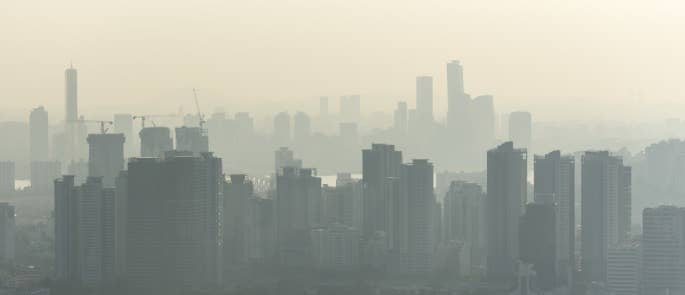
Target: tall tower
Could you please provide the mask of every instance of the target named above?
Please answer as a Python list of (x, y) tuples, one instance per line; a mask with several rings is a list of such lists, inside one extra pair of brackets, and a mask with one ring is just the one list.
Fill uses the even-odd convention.
[(447, 122), (450, 129), (456, 128), (469, 119), (465, 116), (468, 115), (468, 106), (464, 88), (463, 73), (463, 68), (458, 60), (454, 60), (447, 63), (446, 68), (447, 87), (448, 107)]
[(527, 151), (523, 149), (515, 149), (512, 142), (506, 142), (487, 152), (487, 194), (485, 207), (487, 242), (487, 260), (486, 270), (488, 278), (494, 280), (512, 280), (517, 270), (516, 263), (519, 257), (519, 218), (524, 212), (524, 206), (527, 196)]
[(534, 160), (534, 193), (535, 203), (555, 205), (556, 217), (556, 257), (558, 280), (560, 283), (570, 285), (572, 281), (575, 265), (575, 161), (573, 156), (562, 156), (560, 151), (554, 151), (542, 156), (536, 156)]
[(67, 122), (72, 121), (76, 121), (78, 118), (78, 79), (78, 75), (77, 70), (73, 68), (73, 64), (67, 69), (65, 71), (65, 88), (66, 110), (66, 115), (65, 119)]
[(581, 264), (584, 279), (588, 282), (606, 282), (606, 274), (607, 252), (610, 247), (616, 246), (627, 241), (630, 223), (631, 205), (631, 196), (630, 167), (624, 166), (621, 157), (610, 155), (608, 151), (598, 151), (596, 152), (586, 152), (582, 158), (582, 203)]
[(364, 217), (363, 234), (366, 236), (373, 236), (376, 232), (383, 231), (388, 237), (388, 242), (392, 242), (392, 236), (394, 227), (392, 211), (397, 200), (388, 198), (386, 192), (389, 188), (389, 181), (400, 178), (402, 163), (402, 155), (401, 151), (397, 151), (393, 145), (381, 144), (373, 144), (371, 149), (363, 150), (362, 154), (363, 158), (362, 177), (362, 181), (364, 185)]
[(43, 106), (39, 106), (31, 111), (29, 121), (30, 143), (30, 159), (32, 162), (39, 161), (47, 161), (49, 158), (49, 146), (48, 123), (48, 113)]

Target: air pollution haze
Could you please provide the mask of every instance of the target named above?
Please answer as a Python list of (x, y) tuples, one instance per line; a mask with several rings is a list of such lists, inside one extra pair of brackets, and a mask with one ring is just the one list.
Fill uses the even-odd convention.
[(677, 1), (550, 0), (504, 1), (289, 0), (285, 1), (166, 1), (0, 0), (0, 283), (0, 295), (585, 295), (685, 295), (685, 83), (685, 5)]
[[(468, 93), (493, 94), (498, 100), (498, 109), (507, 112), (527, 108), (546, 120), (599, 119), (616, 120), (621, 118), (614, 110), (617, 103), (622, 106), (620, 114), (639, 120), (654, 120), (661, 116), (676, 117), (685, 110), (682, 78), (685, 65), (685, 11), (681, 1), (438, 1), (313, 1), (305, 0), (283, 1), (75, 1), (5, 0), (0, 15), (3, 54), (0, 72), (4, 100), (9, 101), (0, 115), (17, 120), (15, 111), (27, 111), (32, 105), (43, 104), (59, 114), (63, 84), (61, 70), (72, 62), (80, 69), (81, 109), (103, 117), (102, 106), (124, 113), (134, 107), (152, 111), (163, 105), (169, 110), (192, 109), (189, 88), (199, 88), (208, 109), (275, 111), (282, 105), (294, 110), (322, 95), (363, 94), (365, 111), (388, 109), (398, 100), (407, 100), (413, 96), (412, 79), (418, 75), (435, 75), (436, 98), (445, 98), (444, 61), (459, 58), (469, 70), (466, 86)], [(445, 99), (436, 99), (436, 108), (445, 109)]]

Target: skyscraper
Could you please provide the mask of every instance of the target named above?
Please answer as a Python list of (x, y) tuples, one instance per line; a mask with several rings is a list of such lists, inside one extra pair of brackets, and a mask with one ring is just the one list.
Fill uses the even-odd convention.
[(176, 140), (176, 150), (181, 151), (187, 151), (199, 154), (209, 152), (209, 140), (206, 132), (199, 127), (190, 127), (184, 126), (175, 128)]
[(319, 98), (319, 110), (320, 108), (319, 116), (322, 118), (328, 117), (329, 113), (329, 99), (327, 96), (323, 96)]
[(224, 183), (223, 190), (223, 195), (224, 199), (223, 206), (223, 247), (224, 269), (246, 264), (248, 257), (248, 238), (248, 226), (250, 207), (250, 202), (253, 197), (253, 183), (244, 175), (238, 174), (230, 175), (230, 181)]
[(29, 121), (30, 143), (30, 162), (41, 161), (47, 161), (49, 158), (49, 147), (48, 112), (41, 106), (31, 110)]
[(197, 155), (187, 152), (168, 152), (161, 158), (132, 158), (128, 165), (126, 212), (127, 216), (126, 231), (126, 255), (125, 272), (129, 290), (132, 294), (157, 294), (180, 293), (216, 285), (220, 281), (221, 259), (220, 225), (222, 190), (223, 181), (221, 159), (213, 157), (210, 152)]
[(620, 157), (611, 155), (606, 150), (596, 152), (586, 152), (582, 158), (582, 200), (581, 267), (585, 281), (606, 282), (606, 274), (607, 252), (610, 247), (618, 246), (627, 240), (630, 224), (631, 183), (630, 178), (630, 167), (623, 166), (623, 161)]
[(457, 138), (463, 136), (468, 127), (467, 125), (469, 113), (469, 99), (464, 90), (463, 69), (459, 61), (454, 60), (447, 63), (446, 68), (447, 90), (448, 105), (447, 118), (447, 126), (449, 130), (456, 133)]
[(554, 204), (550, 203), (530, 203), (526, 205), (526, 213), (521, 217), (519, 227), (519, 244), (520, 258), (523, 263), (531, 264), (536, 273), (537, 283), (536, 288), (541, 291), (548, 291), (554, 289), (557, 284), (557, 266), (556, 241), (557, 237), (556, 228), (556, 220)]
[(361, 114), (360, 95), (351, 95), (349, 96), (344, 96), (340, 97), (340, 116), (341, 122), (357, 122), (361, 119)]
[(101, 177), (103, 186), (106, 187), (114, 187), (115, 179), (124, 168), (124, 156), (123, 147), (125, 139), (124, 134), (90, 134), (87, 139), (89, 146), (88, 176), (93, 177)]
[(78, 77), (77, 70), (72, 66), (65, 70), (65, 104), (66, 108), (65, 115), (65, 157), (64, 161), (68, 163), (81, 160), (85, 157), (85, 135), (86, 131), (85, 126), (79, 119), (78, 112)]
[(101, 177), (88, 177), (87, 181), (81, 186), (74, 186), (74, 176), (65, 176), (55, 181), (55, 262), (56, 276), (58, 280), (85, 287), (92, 288), (114, 280), (114, 190), (103, 188)]
[(564, 284), (568, 285), (572, 283), (572, 278), (575, 268), (575, 161), (573, 156), (562, 156), (560, 151), (554, 151), (542, 156), (535, 156), (534, 161), (534, 195), (535, 203), (544, 204), (551, 204), (555, 206), (556, 215), (556, 246), (558, 282)]
[(294, 122), (293, 136), (294, 140), (297, 145), (304, 145), (308, 142), (311, 135), (311, 119), (306, 113), (302, 112), (298, 112), (294, 115), (293, 124)]
[(474, 183), (462, 181), (452, 181), (443, 201), (443, 215), (444, 237), (446, 241), (458, 241), (463, 242), (465, 247), (469, 247), (472, 254), (472, 260), (479, 260), (484, 246), (484, 229), (481, 221), (483, 218), (482, 213), (485, 196), (481, 186)]
[(407, 134), (408, 114), (407, 103), (403, 101), (402, 102), (398, 102), (396, 110), (394, 112), (394, 117), (393, 115), (394, 122), (393, 127), (395, 131), (398, 136), (403, 136)]
[(273, 126), (273, 139), (276, 146), (287, 146), (290, 144), (292, 136), (291, 132), (291, 128), (290, 115), (286, 112), (280, 112), (274, 117)]
[(506, 142), (487, 152), (487, 195), (485, 207), (487, 242), (487, 262), (486, 269), (487, 277), (491, 280), (510, 280), (514, 278), (517, 270), (516, 263), (519, 257), (519, 218), (524, 212), (524, 206), (527, 196), (527, 153), (525, 149), (515, 149), (512, 142)]
[(148, 127), (142, 129), (139, 134), (140, 138), (141, 152), (141, 157), (161, 157), (165, 152), (173, 150), (173, 142), (171, 138), (169, 128), (165, 127)]
[(677, 294), (685, 292), (685, 249), (685, 208), (669, 206), (662, 206), (655, 208), (647, 208), (643, 210), (642, 271), (642, 280), (643, 294), (655, 294), (659, 295), (670, 294)]
[(389, 237), (388, 242), (392, 241), (391, 235), (393, 234), (395, 225), (392, 212), (397, 204), (396, 196), (390, 195), (385, 192), (388, 187), (387, 183), (393, 179), (399, 179), (401, 173), (402, 157), (402, 152), (395, 150), (394, 145), (380, 144), (373, 144), (371, 149), (365, 149), (362, 153), (362, 181), (364, 185), (364, 216), (363, 235), (369, 237), (380, 231), (384, 232)]
[(9, 194), (15, 192), (15, 182), (16, 178), (15, 171), (15, 163), (12, 161), (0, 161), (0, 194)]
[(275, 162), (274, 160), (275, 166), (275, 173), (278, 174), (281, 170), (281, 169), (285, 167), (289, 167), (302, 168), (302, 160), (295, 158), (294, 152), (286, 147), (282, 147), (275, 151), (274, 154)]
[(519, 111), (521, 112), (512, 112), (509, 116), (509, 140), (513, 141), (516, 145), (530, 150), (531, 145), (532, 135), (532, 118), (530, 112)]
[(400, 271), (411, 273), (429, 273), (433, 268), (433, 257), (437, 240), (435, 226), (436, 203), (433, 188), (433, 164), (424, 159), (415, 159), (411, 163), (401, 165), (401, 187), (398, 208), (397, 224), (398, 242), (398, 250), (400, 266)]
[(65, 121), (69, 122), (78, 120), (78, 74), (76, 69), (72, 66), (65, 70), (65, 91), (66, 109), (66, 113)]
[(314, 169), (301, 169), (293, 167), (284, 167), (277, 176), (276, 195), (275, 201), (276, 207), (276, 228), (277, 256), (280, 264), (286, 266), (309, 266), (310, 258), (309, 252), (311, 247), (310, 231), (313, 227), (322, 225), (322, 216), (320, 216), (322, 205), (321, 178), (317, 177)]
[(16, 233), (15, 210), (14, 206), (13, 206), (8, 203), (0, 203), (0, 262), (7, 265), (13, 265), (15, 260), (15, 237)]
[(136, 151), (135, 146), (136, 139), (133, 134), (133, 118), (131, 114), (115, 114), (113, 118), (114, 133), (119, 133), (124, 134), (125, 140), (125, 145), (124, 154), (127, 158), (134, 156)]
[(431, 122), (433, 119), (433, 78), (430, 76), (420, 76), (416, 78), (416, 109), (421, 121), (426, 122)]

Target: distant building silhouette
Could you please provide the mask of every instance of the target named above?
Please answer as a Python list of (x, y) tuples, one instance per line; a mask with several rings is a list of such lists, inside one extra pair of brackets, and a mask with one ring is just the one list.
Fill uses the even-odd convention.
[(209, 152), (209, 140), (206, 132), (199, 127), (190, 127), (184, 126), (175, 128), (176, 140), (176, 150), (181, 151), (187, 151), (199, 154)]
[(484, 239), (483, 205), (485, 200), (485, 195), (481, 186), (474, 183), (462, 181), (453, 181), (450, 185), (449, 189), (444, 198), (443, 215), (444, 236), (445, 242), (456, 241), (462, 242), (463, 247), (467, 247), (470, 254), (470, 260), (475, 264), (483, 261)]
[(432, 122), (433, 118), (433, 78), (430, 76), (420, 76), (416, 78), (416, 109), (421, 121), (424, 122)]
[(252, 182), (243, 175), (235, 174), (230, 176), (230, 181), (225, 183), (223, 189), (223, 247), (224, 269), (246, 264), (248, 261), (248, 227), (250, 208), (250, 203), (253, 197), (254, 191)]
[(93, 177), (102, 177), (102, 185), (105, 187), (114, 187), (116, 177), (118, 176), (120, 171), (124, 170), (124, 145), (125, 139), (124, 134), (90, 134), (87, 139), (89, 146), (88, 176)]
[(329, 99), (327, 96), (323, 96), (319, 98), (319, 116), (322, 118), (328, 117), (329, 115)]
[(141, 130), (139, 134), (140, 138), (141, 152), (141, 157), (161, 157), (165, 152), (173, 150), (173, 141), (172, 141), (169, 128), (165, 127), (146, 127)]
[(334, 223), (324, 227), (311, 230), (312, 252), (314, 266), (319, 269), (344, 271), (357, 270), (360, 260), (359, 246), (360, 234), (359, 229), (342, 224)]
[(303, 146), (307, 144), (310, 139), (311, 135), (311, 121), (310, 116), (303, 112), (298, 112), (294, 115), (293, 124), (294, 122), (293, 137), (294, 141), (297, 146)]
[(361, 106), (360, 95), (351, 95), (349, 96), (344, 96), (340, 97), (340, 118), (341, 122), (358, 122), (361, 118)]
[(364, 186), (364, 202), (363, 206), (364, 210), (364, 221), (362, 233), (367, 238), (373, 236), (378, 232), (384, 232), (386, 239), (386, 250), (393, 249), (396, 230), (396, 207), (399, 201), (397, 193), (393, 193), (393, 188), (392, 183), (398, 180), (401, 174), (402, 164), (402, 155), (401, 151), (397, 151), (393, 145), (381, 144), (373, 144), (371, 149), (366, 149), (362, 151), (362, 182)]
[(11, 161), (0, 161), (0, 194), (5, 194), (5, 195), (13, 193), (15, 190), (15, 183), (16, 177), (15, 166), (15, 162)]
[(397, 106), (394, 112), (394, 118), (393, 116), (394, 122), (393, 127), (395, 131), (397, 136), (406, 136), (408, 129), (408, 114), (407, 103), (402, 101), (403, 102), (398, 102)]
[(131, 114), (115, 114), (113, 118), (113, 133), (120, 133), (124, 135), (125, 139), (124, 154), (126, 158), (133, 157), (136, 153), (135, 145), (136, 139), (133, 132), (133, 118)]
[(509, 116), (509, 140), (513, 141), (516, 145), (527, 149), (531, 149), (532, 135), (532, 118), (530, 112), (512, 112)]
[(29, 121), (30, 157), (30, 162), (44, 161), (48, 161), (50, 156), (49, 147), (50, 146), (49, 139), (49, 131), (48, 112), (41, 106), (31, 110)]
[(274, 118), (273, 125), (273, 139), (276, 146), (287, 146), (291, 143), (292, 137), (291, 124), (291, 120), (290, 115), (286, 112), (279, 112)]
[(517, 271), (516, 261), (519, 257), (519, 218), (524, 212), (524, 206), (527, 196), (527, 153), (525, 149), (515, 149), (512, 142), (506, 142), (487, 152), (487, 195), (485, 207), (487, 242), (486, 274), (489, 280), (513, 280)]
[(535, 289), (542, 291), (549, 291), (554, 289), (557, 284), (557, 248), (556, 244), (557, 232), (555, 208), (553, 203), (530, 203), (526, 205), (526, 212), (521, 218), (519, 226), (519, 246), (520, 258), (523, 263), (531, 264), (536, 274), (536, 280)]

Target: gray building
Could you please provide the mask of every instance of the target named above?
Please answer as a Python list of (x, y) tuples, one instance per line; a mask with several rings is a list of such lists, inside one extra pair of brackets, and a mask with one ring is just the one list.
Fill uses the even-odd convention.
[(402, 152), (395, 149), (394, 145), (380, 144), (373, 144), (371, 149), (366, 149), (362, 151), (362, 182), (364, 187), (363, 218), (364, 222), (362, 232), (365, 237), (370, 237), (375, 235), (379, 232), (384, 232), (386, 239), (388, 249), (393, 248), (392, 243), (396, 225), (394, 212), (398, 201), (397, 193), (385, 192), (392, 189), (394, 180), (399, 178), (401, 174), (402, 164)]
[(516, 149), (512, 142), (507, 142), (487, 152), (487, 195), (485, 207), (487, 242), (486, 272), (488, 279), (497, 281), (514, 279), (517, 271), (517, 262), (519, 258), (519, 217), (523, 214), (527, 196), (527, 153), (525, 149)]
[(87, 181), (81, 186), (74, 186), (74, 176), (65, 176), (55, 181), (55, 262), (56, 278), (60, 281), (88, 288), (99, 287), (114, 281), (115, 246), (114, 213), (114, 189), (104, 188), (101, 177), (88, 177)]
[(140, 138), (141, 152), (141, 157), (161, 157), (165, 152), (173, 150), (173, 143), (170, 132), (169, 128), (165, 127), (148, 127), (142, 129), (139, 134)]
[(120, 171), (124, 170), (124, 145), (125, 139), (124, 134), (90, 134), (87, 139), (89, 147), (88, 175), (91, 177), (102, 177), (103, 186), (108, 187), (114, 187), (116, 177), (118, 176)]
[(281, 112), (276, 114), (273, 121), (273, 140), (276, 146), (287, 146), (291, 143), (292, 137), (291, 124), (291, 120), (290, 115), (286, 112)]
[(43, 106), (39, 106), (31, 111), (29, 119), (30, 160), (31, 162), (42, 161), (48, 161), (50, 152), (49, 149), (49, 130), (48, 113)]
[(678, 294), (685, 292), (685, 269), (685, 208), (670, 206), (662, 206), (655, 208), (647, 208), (643, 210), (642, 265), (642, 282), (643, 294), (657, 295)]
[(535, 203), (554, 205), (556, 213), (556, 232), (557, 236), (556, 241), (556, 269), (558, 277), (557, 280), (560, 284), (569, 285), (573, 282), (573, 276), (575, 269), (575, 161), (572, 155), (561, 155), (560, 151), (554, 151), (542, 156), (535, 156), (534, 161), (534, 197)]
[(284, 167), (277, 176), (275, 205), (276, 219), (277, 254), (280, 265), (289, 266), (299, 266), (310, 265), (310, 257), (309, 252), (311, 248), (310, 237), (310, 229), (321, 225), (323, 220), (322, 211), (323, 204), (322, 200), (321, 179), (315, 175), (315, 169), (302, 169), (294, 167)]
[(176, 150), (181, 151), (189, 151), (197, 154), (202, 153), (209, 152), (209, 140), (205, 130), (204, 130), (199, 127), (190, 127), (184, 126), (182, 127), (178, 127), (175, 129), (176, 139)]
[(223, 190), (223, 248), (224, 269), (242, 265), (248, 262), (248, 246), (247, 242), (250, 207), (250, 202), (254, 195), (253, 183), (244, 175), (240, 174), (230, 175), (229, 181), (224, 183)]
[(16, 178), (15, 171), (15, 163), (12, 161), (0, 161), (0, 194), (5, 194), (5, 195), (13, 193), (15, 190), (15, 182)]
[(222, 265), (221, 257), (220, 226), (222, 186), (223, 181), (221, 159), (213, 157), (210, 152), (198, 155), (187, 152), (167, 152), (163, 158), (132, 158), (128, 163), (126, 201), (126, 228), (125, 279), (131, 294), (177, 294), (217, 286), (220, 281)]
[(606, 282), (606, 274), (607, 252), (609, 248), (622, 244), (627, 240), (630, 227), (631, 205), (631, 168), (623, 165), (622, 157), (610, 155), (606, 150), (597, 152), (586, 152), (582, 157), (582, 205), (581, 212), (582, 216), (581, 249), (581, 268), (583, 272), (583, 279), (588, 282)]
[(14, 206), (13, 206), (8, 203), (0, 203), (0, 264), (12, 266), (15, 261), (15, 237), (16, 233), (15, 210)]
[(358, 122), (361, 118), (361, 106), (360, 95), (351, 95), (349, 96), (344, 96), (340, 97), (340, 118), (341, 122)]
[(135, 156), (136, 151), (135, 146), (136, 139), (133, 132), (133, 118), (131, 114), (115, 114), (113, 118), (114, 133), (119, 133), (124, 134), (125, 139), (124, 154), (126, 158)]
[(416, 107), (417, 113), (421, 122), (432, 122), (433, 118), (433, 78), (430, 76), (420, 76), (416, 78)]
[(445, 195), (443, 203), (443, 223), (444, 239), (446, 242), (457, 241), (461, 242), (463, 247), (468, 247), (472, 264), (480, 264), (483, 260), (484, 240), (485, 238), (483, 221), (483, 206), (485, 199), (485, 195), (480, 185), (474, 183), (463, 181), (452, 181), (448, 191)]
[(531, 149), (532, 135), (532, 117), (530, 113), (523, 111), (509, 113), (509, 140), (513, 141), (516, 145), (527, 149)]

